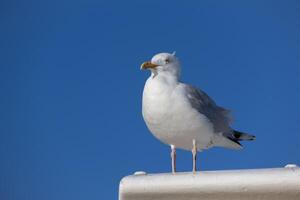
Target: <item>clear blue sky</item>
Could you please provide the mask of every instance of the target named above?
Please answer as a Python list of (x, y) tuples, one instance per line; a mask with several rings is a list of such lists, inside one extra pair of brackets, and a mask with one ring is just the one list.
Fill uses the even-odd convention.
[[(241, 152), (217, 148), (206, 151), (199, 155), (198, 164), (202, 170), (250, 168), (282, 167), (288, 163), (300, 163), (300, 122), (299, 118), (300, 106), (300, 1), (189, 1), (184, 4), (177, 1), (86, 1), (61, 0), (57, 1), (12, 1), (0, 2), (0, 56), (0, 86), (1, 90), (0, 107), (0, 198), (4, 200), (84, 200), (117, 199), (119, 179), (140, 169), (150, 173), (170, 171), (169, 147), (156, 140), (148, 131), (141, 116), (141, 96), (144, 82), (150, 74), (139, 69), (140, 64), (160, 52), (171, 52), (175, 50), (183, 65), (183, 80), (203, 89), (221, 105), (232, 110), (235, 118), (234, 128), (257, 135), (257, 141), (244, 143), (244, 148)], [(178, 150), (178, 171), (191, 170), (191, 153)]]

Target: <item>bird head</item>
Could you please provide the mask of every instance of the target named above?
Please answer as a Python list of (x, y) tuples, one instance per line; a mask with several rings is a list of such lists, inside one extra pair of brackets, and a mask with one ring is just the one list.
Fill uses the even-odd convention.
[(141, 66), (141, 69), (146, 69), (151, 70), (152, 74), (156, 75), (162, 73), (164, 73), (176, 76), (177, 77), (181, 76), (180, 75), (180, 71), (181, 71), (179, 59), (175, 56), (175, 52), (171, 54), (169, 53), (161, 53), (154, 55), (151, 61), (144, 62)]

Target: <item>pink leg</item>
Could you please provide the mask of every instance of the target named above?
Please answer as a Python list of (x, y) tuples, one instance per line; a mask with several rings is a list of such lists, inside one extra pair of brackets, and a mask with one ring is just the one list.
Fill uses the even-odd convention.
[(196, 142), (197, 141), (193, 140), (193, 146), (192, 150), (193, 160), (193, 173), (196, 173), (196, 161), (197, 151)]
[(171, 152), (172, 166), (172, 173), (175, 174), (176, 172), (176, 149), (174, 145), (171, 145)]

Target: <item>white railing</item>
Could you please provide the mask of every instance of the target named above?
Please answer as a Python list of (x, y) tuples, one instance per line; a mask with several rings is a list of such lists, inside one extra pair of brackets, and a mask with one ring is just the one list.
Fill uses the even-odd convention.
[(143, 172), (138, 172), (133, 175), (125, 177), (121, 180), (119, 190), (119, 200), (152, 200), (156, 199), (163, 200), (221, 200), (273, 200), (300, 200), (300, 168), (294, 165), (288, 165), (284, 168), (259, 169), (243, 170), (209, 171), (197, 172), (196, 174), (190, 173), (178, 173), (174, 175), (169, 173), (155, 174), (147, 174)]

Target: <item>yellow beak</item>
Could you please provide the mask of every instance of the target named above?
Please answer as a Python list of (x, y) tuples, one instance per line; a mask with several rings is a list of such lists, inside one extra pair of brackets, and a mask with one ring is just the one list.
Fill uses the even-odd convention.
[(152, 69), (158, 66), (159, 65), (154, 64), (149, 61), (146, 61), (148, 62), (144, 62), (141, 66), (141, 69)]

